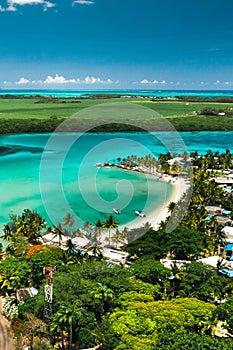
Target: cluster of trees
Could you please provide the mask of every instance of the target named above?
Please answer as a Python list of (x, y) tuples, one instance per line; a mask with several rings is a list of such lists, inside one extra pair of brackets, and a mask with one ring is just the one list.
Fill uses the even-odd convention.
[[(151, 173), (160, 172), (173, 175), (178, 175), (183, 169), (184, 171), (187, 166), (187, 164), (180, 164), (179, 162), (175, 161), (171, 164), (167, 162), (173, 158), (170, 152), (165, 153), (167, 154), (159, 154), (158, 159), (157, 159), (150, 154), (149, 154), (144, 157), (139, 157), (136, 155), (132, 155), (122, 159), (117, 157), (117, 161), (122, 165), (127, 167), (127, 166), (131, 167), (136, 165), (140, 167), (145, 168)], [(185, 160), (186, 160), (188, 156), (186, 153), (181, 155), (184, 159)]]
[(227, 103), (233, 103), (233, 97), (229, 96), (230, 97), (222, 96), (205, 97), (197, 96), (175, 96), (175, 99), (180, 101), (187, 102), (199, 102), (204, 103), (202, 102), (207, 102), (214, 103), (212, 102)]
[(50, 118), (46, 119), (36, 119), (38, 118), (30, 119), (8, 119), (0, 118), (0, 126), (1, 134), (10, 134), (21, 133), (52, 132), (64, 121), (64, 118), (60, 118), (55, 116), (51, 116)]
[[(136, 262), (127, 268), (115, 265), (109, 265), (108, 261), (72, 255), (60, 248), (45, 247), (40, 250), (36, 251), (28, 261), (23, 253), (17, 258), (8, 252), (5, 259), (0, 263), (1, 285), (1, 295), (11, 295), (6, 301), (4, 312), (11, 320), (18, 347), (27, 345), (36, 350), (51, 349), (58, 346), (62, 349), (81, 349), (100, 344), (102, 349), (110, 350), (115, 349), (127, 349), (138, 350), (142, 348), (147, 349), (183, 349), (190, 345), (199, 344), (199, 349), (218, 349), (220, 342), (214, 335), (218, 323), (222, 320), (227, 321), (226, 326), (230, 333), (232, 328), (231, 312), (233, 311), (233, 302), (229, 298), (227, 306), (216, 306), (214, 300), (232, 296), (232, 285), (228, 279), (218, 275), (215, 270), (200, 263), (195, 262), (185, 265), (181, 270), (174, 266), (172, 270), (166, 268), (151, 255), (146, 257), (138, 258)], [(46, 324), (43, 319), (44, 309), (44, 289), (43, 266), (56, 266), (57, 271), (54, 276), (53, 287), (53, 314), (51, 324)], [(19, 287), (26, 287), (30, 285), (37, 286), (39, 293), (32, 298), (28, 298), (22, 303), (18, 303), (14, 296)], [(230, 342), (229, 338), (221, 340), (222, 348), (226, 349)], [(3, 282), (6, 277), (11, 281), (11, 286)]]
[(230, 117), (225, 115), (226, 116), (211, 116), (211, 119), (209, 116), (205, 115), (193, 115), (191, 116), (182, 117), (174, 118), (167, 118), (176, 129), (176, 130), (181, 131), (232, 131), (233, 129), (233, 118)]
[[(125, 247), (131, 257), (132, 264), (127, 267), (110, 264), (99, 253), (94, 256), (82, 255), (69, 248), (69, 242), (65, 250), (58, 247), (40, 245), (37, 250), (39, 236), (46, 230), (45, 223), (38, 213), (26, 210), (20, 215), (11, 217), (11, 221), (4, 229), (4, 238), (8, 239), (5, 258), (0, 262), (0, 290), (2, 295), (7, 296), (4, 313), (11, 321), (18, 348), (27, 345), (36, 350), (48, 350), (58, 346), (62, 349), (81, 349), (102, 344), (101, 349), (127, 349), (138, 350), (142, 348), (149, 349), (181, 349), (197, 345), (196, 349), (218, 349), (220, 342), (214, 335), (219, 321), (226, 321), (227, 332), (232, 332), (232, 317), (231, 317), (233, 289), (231, 281), (227, 278), (218, 274), (218, 270), (194, 261), (179, 268), (174, 264), (171, 269), (167, 269), (158, 260), (168, 255), (177, 259), (186, 259), (195, 260), (204, 249), (203, 232), (181, 226), (168, 235), (163, 227), (156, 232), (152, 229), (145, 235)], [(53, 285), (53, 314), (51, 323), (44, 323), (44, 288), (45, 280), (42, 269), (47, 266), (56, 266)], [(39, 294), (20, 303), (16, 300), (15, 294), (18, 289), (31, 286), (38, 288)], [(64, 217), (62, 226), (69, 231), (74, 227), (71, 215)], [(99, 225), (92, 226), (86, 222), (85, 227), (86, 231), (94, 235)], [(222, 339), (221, 344), (223, 349), (229, 347), (230, 339)], [(227, 303), (216, 307), (216, 302), (227, 298)], [(131, 231), (127, 231), (128, 239)]]
[(202, 109), (199, 112), (200, 115), (214, 116), (221, 115), (223, 113), (228, 116), (233, 116), (233, 109), (231, 108), (224, 109), (220, 109), (212, 107), (206, 107)]
[[(135, 126), (130, 120), (120, 123), (111, 122), (111, 120), (103, 120), (101, 125), (97, 127), (95, 126), (91, 127), (92, 120), (81, 119), (77, 119), (71, 122), (65, 127), (63, 123), (61, 132), (70, 131), (76, 131), (80, 132), (88, 130), (91, 132), (144, 132), (148, 130), (153, 131), (167, 131), (166, 126), (162, 118), (158, 118), (154, 120), (144, 120), (140, 121), (141, 127)], [(231, 112), (223, 116), (213, 115), (212, 114), (211, 121), (208, 115), (202, 115), (171, 118), (167, 117), (170, 123), (179, 131), (233, 131), (233, 120)], [(66, 119), (54, 115), (48, 118), (38, 119), (40, 118), (24, 119), (8, 119), (4, 118), (0, 119), (0, 124), (1, 134), (24, 133), (30, 132), (28, 133), (52, 132), (59, 127), (59, 125)]]
[(198, 151), (193, 152), (189, 155), (192, 157), (193, 161), (192, 160), (193, 165), (203, 170), (207, 169), (224, 170), (228, 170), (233, 168), (233, 156), (230, 151), (231, 150), (226, 150), (225, 153), (220, 154), (218, 151), (214, 152), (210, 150), (208, 150), (206, 154), (201, 156), (202, 155), (199, 155)]

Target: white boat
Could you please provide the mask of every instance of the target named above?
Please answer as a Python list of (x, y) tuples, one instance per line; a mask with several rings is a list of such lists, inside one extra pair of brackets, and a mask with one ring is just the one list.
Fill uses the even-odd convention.
[(113, 211), (117, 214), (121, 214), (121, 213), (120, 209), (114, 208), (113, 207)]
[(145, 217), (146, 215), (141, 211), (137, 210), (136, 209), (135, 214), (141, 217)]

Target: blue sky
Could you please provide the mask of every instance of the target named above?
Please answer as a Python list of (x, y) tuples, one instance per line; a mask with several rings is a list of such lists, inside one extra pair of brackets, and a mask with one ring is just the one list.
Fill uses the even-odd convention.
[(15, 88), (108, 89), (136, 88), (151, 89), (233, 89), (233, 0), (199, 0), (195, 1), (173, 0), (98, 0), (0, 0), (0, 87), (5, 88)]

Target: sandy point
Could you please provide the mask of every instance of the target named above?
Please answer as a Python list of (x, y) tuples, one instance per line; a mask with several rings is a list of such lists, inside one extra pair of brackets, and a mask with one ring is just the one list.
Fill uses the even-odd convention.
[(122, 225), (118, 228), (121, 229), (121, 230), (125, 228), (131, 229), (141, 227), (147, 223), (156, 230), (158, 229), (162, 221), (164, 221), (170, 214), (168, 210), (168, 206), (170, 202), (172, 202), (176, 203), (181, 199), (183, 195), (187, 190), (190, 186), (188, 179), (183, 177), (179, 177), (174, 180), (174, 178), (170, 176), (168, 176), (163, 180), (165, 181), (173, 183), (172, 184), (175, 188), (172, 196), (168, 202), (160, 209), (158, 211), (158, 209), (152, 212), (144, 218), (138, 218), (131, 222), (126, 225)]

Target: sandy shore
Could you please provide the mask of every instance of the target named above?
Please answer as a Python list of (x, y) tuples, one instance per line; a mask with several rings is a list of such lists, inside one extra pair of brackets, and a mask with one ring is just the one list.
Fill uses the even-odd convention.
[(118, 228), (121, 230), (125, 228), (126, 226), (129, 230), (130, 229), (141, 227), (145, 224), (148, 223), (155, 229), (159, 229), (158, 228), (161, 222), (165, 220), (170, 214), (168, 210), (168, 206), (170, 202), (174, 202), (175, 203), (179, 201), (179, 200), (183, 195), (189, 187), (189, 184), (186, 182), (184, 178), (178, 178), (174, 180), (174, 178), (170, 176), (166, 176), (168, 177), (163, 178), (162, 182), (163, 181), (171, 182), (175, 188), (172, 196), (170, 199), (161, 209), (153, 211), (151, 214), (143, 218), (138, 218), (131, 222), (126, 225), (122, 225)]

